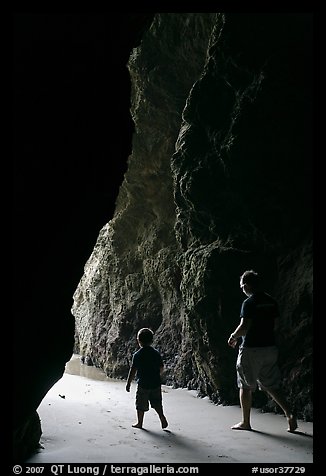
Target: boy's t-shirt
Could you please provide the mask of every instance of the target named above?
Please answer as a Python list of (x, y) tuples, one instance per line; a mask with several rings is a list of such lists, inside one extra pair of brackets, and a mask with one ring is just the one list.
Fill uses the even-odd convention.
[(137, 373), (136, 378), (139, 386), (146, 389), (152, 389), (157, 387), (161, 385), (160, 367), (164, 366), (163, 365), (163, 361), (161, 356), (159, 352), (151, 346), (144, 346), (134, 353), (132, 360), (132, 367), (137, 369)]

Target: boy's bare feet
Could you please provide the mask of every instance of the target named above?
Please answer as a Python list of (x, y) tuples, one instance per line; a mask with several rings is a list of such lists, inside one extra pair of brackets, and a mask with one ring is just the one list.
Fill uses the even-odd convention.
[(142, 429), (142, 424), (138, 423), (134, 424), (133, 423), (132, 427)]
[(287, 431), (290, 432), (294, 432), (296, 430), (298, 426), (296, 418), (292, 415), (288, 417), (287, 416), (288, 424), (289, 425)]
[(231, 429), (242, 430), (251, 430), (251, 426), (243, 423), (244, 422), (239, 422), (241, 423), (236, 424), (231, 427)]
[(165, 417), (161, 418), (161, 423), (162, 429), (166, 428), (168, 425), (168, 423)]

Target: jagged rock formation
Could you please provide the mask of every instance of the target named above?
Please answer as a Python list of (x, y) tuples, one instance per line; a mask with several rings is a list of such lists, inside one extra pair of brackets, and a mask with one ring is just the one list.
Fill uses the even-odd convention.
[[(128, 65), (132, 81), (132, 115), (135, 125), (131, 154), (112, 220), (102, 228), (74, 297), (73, 313), (76, 321), (76, 349), (86, 361), (104, 369), (108, 376), (126, 378), (132, 354), (136, 349), (135, 334), (140, 327), (149, 326), (155, 331), (155, 345), (162, 352), (166, 365), (166, 383), (198, 389), (200, 395), (208, 395), (213, 401), (224, 404), (238, 402), (235, 375), (235, 353), (226, 346), (227, 337), (238, 321), (242, 296), (239, 287), (239, 276), (245, 269), (254, 268), (265, 276), (266, 289), (279, 300), (283, 316), (280, 341), (283, 382), (300, 417), (312, 420), (312, 87), (311, 83), (312, 18), (309, 14), (158, 13), (139, 46), (133, 50)], [(256, 396), (255, 404), (277, 411), (273, 404)]]

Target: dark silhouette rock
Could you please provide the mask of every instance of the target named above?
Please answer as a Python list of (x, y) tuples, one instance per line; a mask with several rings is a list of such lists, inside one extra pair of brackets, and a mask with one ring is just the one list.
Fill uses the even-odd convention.
[(107, 15), (72, 15), (14, 14), (14, 197), (13, 220), (13, 334), (14, 338), (13, 399), (13, 457), (15, 462), (24, 460), (35, 447), (35, 441), (41, 433), (40, 421), (35, 416), (37, 408), (48, 391), (62, 376), (67, 362), (73, 353), (75, 338), (75, 323), (71, 310), (73, 294), (83, 273), (83, 266), (93, 248), (99, 230), (112, 216), (115, 201), (126, 167), (126, 161), (131, 149), (131, 140), (133, 125), (130, 113), (130, 79), (126, 65), (132, 48), (139, 44), (142, 33), (150, 24), (153, 14), (124, 12)]

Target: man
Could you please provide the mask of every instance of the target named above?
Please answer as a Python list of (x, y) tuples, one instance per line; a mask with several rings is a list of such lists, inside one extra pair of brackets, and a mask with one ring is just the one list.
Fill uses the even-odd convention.
[(294, 432), (297, 427), (297, 422), (288, 405), (280, 389), (281, 376), (277, 362), (278, 352), (276, 345), (274, 332), (279, 314), (278, 303), (269, 295), (261, 290), (259, 275), (253, 269), (244, 272), (240, 278), (240, 287), (247, 297), (242, 304), (240, 316), (240, 323), (228, 339), (228, 345), (235, 348), (238, 338), (242, 337), (236, 365), (240, 404), (242, 411), (242, 421), (230, 428), (240, 430), (251, 430), (250, 417), (252, 402), (252, 394), (258, 384), (260, 390), (266, 391), (281, 408), (286, 416), (288, 423), (287, 431)]

